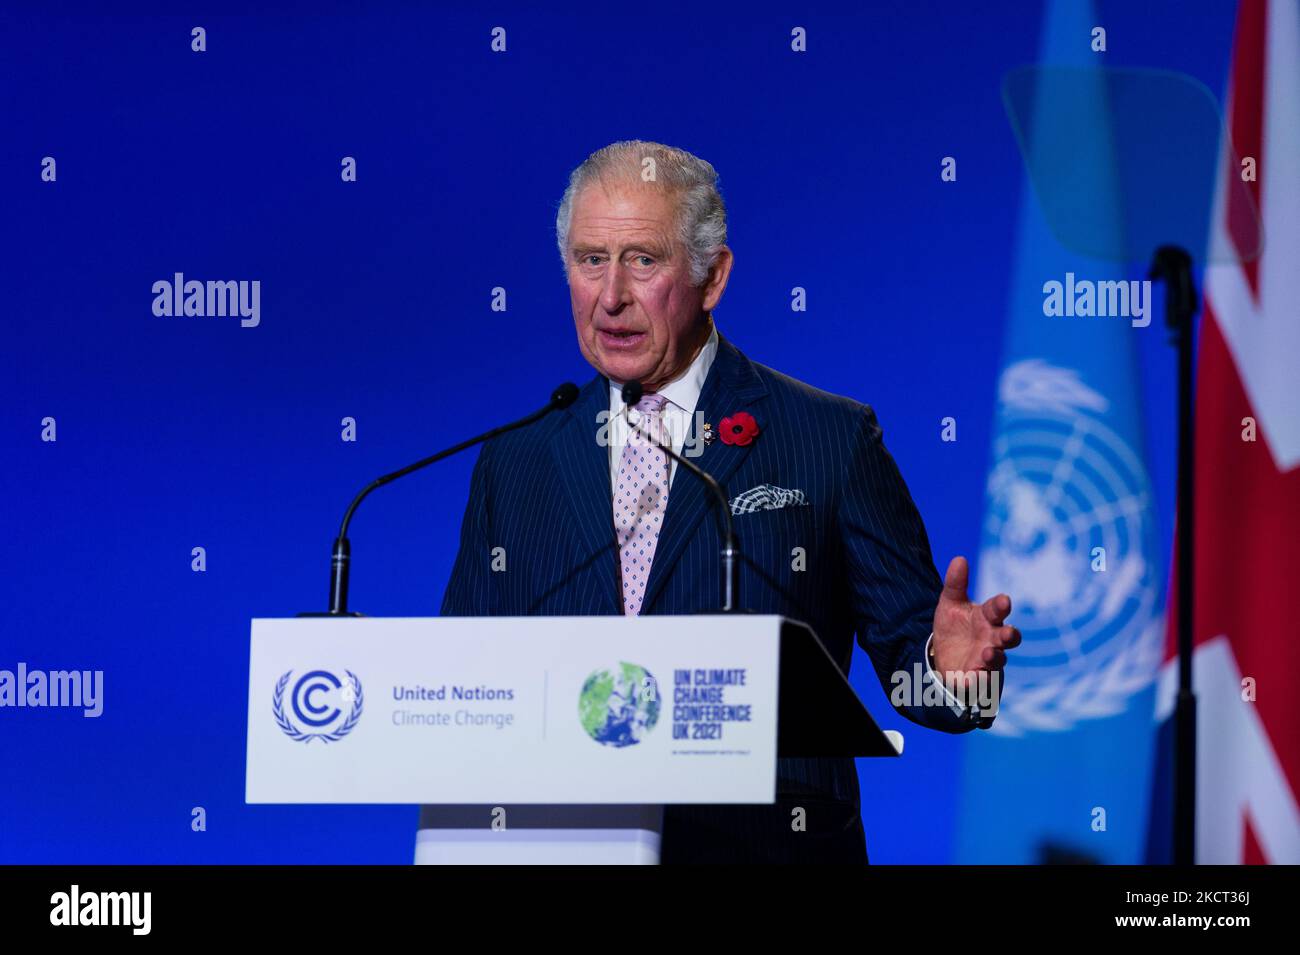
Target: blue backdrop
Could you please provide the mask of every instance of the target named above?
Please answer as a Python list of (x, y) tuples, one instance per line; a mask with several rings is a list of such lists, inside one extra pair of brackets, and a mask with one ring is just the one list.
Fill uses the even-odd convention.
[[(110, 16), (53, 4), (8, 5), (0, 15), (0, 306), (3, 316), (0, 500), (5, 501), (0, 668), (103, 669), (106, 700), (99, 720), (65, 709), (0, 709), (0, 862), (409, 862), (417, 811), (408, 807), (252, 808), (243, 804), (249, 618), (324, 609), (330, 541), (349, 496), (372, 477), (538, 406), (555, 383), (592, 376), (577, 350), (552, 224), (569, 169), (614, 139), (647, 138), (685, 147), (719, 169), (737, 264), (716, 320), (748, 356), (811, 383), (873, 404), (928, 527), (939, 568), (955, 553), (977, 556), (1024, 170), (998, 92), (1005, 71), (1037, 59), (1043, 11), (1036, 3), (906, 3), (809, 9), (805, 4), (586, 5), (561, 13), (501, 2), (482, 12), (408, 4), (134, 6)], [(353, 607), (373, 615), (434, 615), (450, 570), (473, 456), (466, 455), (373, 496), (353, 524)], [(907, 733), (904, 759), (860, 764), (869, 853), (876, 862), (951, 861), (965, 741), (919, 730), (892, 713), (865, 660), (857, 660), (854, 683), (884, 725)], [(1110, 64), (1186, 71), (1222, 94), (1234, 3), (1100, 3)], [(1138, 337), (1144, 424), (1164, 560), (1172, 526), (1173, 360), (1158, 318)], [(261, 324), (245, 329), (236, 319), (155, 317), (151, 285), (179, 271), (189, 278), (261, 280)], [(807, 288), (808, 312), (790, 311), (792, 287)], [(957, 418), (958, 441), (940, 441), (941, 418)], [(942, 157), (957, 158), (958, 181), (940, 181)], [(789, 49), (794, 26), (807, 28), (807, 53)], [(491, 29), (506, 28), (507, 52), (491, 52)], [(356, 418), (358, 441), (340, 440), (343, 417)], [(356, 158), (357, 182), (341, 181), (341, 159)], [(206, 28), (207, 51), (191, 51), (192, 27)], [(207, 831), (190, 831), (195, 806), (207, 809)], [(192, 548), (206, 548), (207, 571), (191, 570)], [(57, 160), (57, 181), (40, 179), (45, 156)], [(57, 442), (40, 440), (45, 417), (57, 421)], [(507, 311), (490, 309), (496, 286), (507, 290)]]

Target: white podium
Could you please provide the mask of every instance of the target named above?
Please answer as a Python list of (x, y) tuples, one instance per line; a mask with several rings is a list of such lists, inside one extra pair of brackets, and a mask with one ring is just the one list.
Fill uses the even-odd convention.
[(657, 617), (325, 618), (260, 619), (252, 621), (246, 791), (248, 804), (422, 804), (416, 863), (653, 863), (658, 861), (661, 806), (676, 803), (773, 803), (777, 756), (897, 756), (902, 736), (882, 733), (809, 627), (780, 617), (737, 614)]

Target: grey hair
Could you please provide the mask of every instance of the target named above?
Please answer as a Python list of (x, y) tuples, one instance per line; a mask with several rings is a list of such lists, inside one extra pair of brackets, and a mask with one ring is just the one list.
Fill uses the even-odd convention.
[(688, 254), (690, 277), (697, 287), (704, 283), (727, 241), (726, 206), (717, 187), (718, 174), (710, 163), (683, 150), (655, 142), (629, 140), (616, 142), (593, 153), (572, 172), (556, 216), (557, 245), (567, 273), (568, 264), (568, 238), (576, 196), (587, 186), (596, 182), (642, 182), (647, 157), (653, 160), (654, 183), (675, 193), (678, 203), (677, 229), (679, 241)]

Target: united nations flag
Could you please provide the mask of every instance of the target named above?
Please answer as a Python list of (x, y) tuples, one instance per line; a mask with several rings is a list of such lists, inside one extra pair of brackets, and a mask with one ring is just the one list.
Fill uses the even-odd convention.
[(1011, 622), (1022, 631), (1023, 643), (1008, 659), (999, 713), (991, 730), (963, 737), (964, 759), (953, 862), (1027, 864), (1066, 858), (1128, 864), (1143, 861), (1154, 741), (1154, 683), (1162, 654), (1164, 563), (1159, 549), (1155, 505), (1144, 459), (1138, 352), (1139, 336), (1161, 335), (1160, 325), (1077, 309), (1070, 315), (1044, 308), (1044, 294), (1072, 274), (1099, 288), (1138, 278), (1127, 268), (1073, 251), (1048, 223), (1042, 186), (1065, 191), (1074, 208), (1087, 212), (1087, 240), (1071, 247), (1106, 248), (1123, 231), (1120, 190), (1114, 180), (1112, 116), (1104, 90), (1089, 96), (1090, 52), (1080, 41), (1095, 25), (1090, 3), (1056, 2), (1047, 7), (1039, 86), (1014, 92), (1031, 117), (1015, 128), (1033, 174), (1024, 188), (987, 487), (985, 518), (971, 597), (980, 600), (1002, 591), (1013, 595)]

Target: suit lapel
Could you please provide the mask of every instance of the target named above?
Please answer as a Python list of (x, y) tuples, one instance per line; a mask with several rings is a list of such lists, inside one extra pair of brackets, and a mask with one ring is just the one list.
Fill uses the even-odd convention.
[[(680, 554), (707, 513), (715, 521), (718, 503), (704, 483), (678, 465), (672, 482), (663, 527), (658, 540), (641, 612), (646, 613), (670, 576)], [(739, 411), (750, 411), (758, 421), (760, 429), (767, 429), (762, 414), (755, 410), (767, 391), (748, 360), (727, 340), (719, 336), (719, 347), (703, 388), (696, 410), (717, 429), (722, 418)], [(727, 445), (719, 437), (698, 456), (689, 460), (711, 475), (729, 493), (726, 482), (748, 455), (751, 446)], [(720, 577), (717, 598), (721, 600)]]
[(615, 533), (613, 525), (609, 455), (608, 447), (597, 442), (600, 412), (609, 412), (608, 381), (599, 375), (584, 387), (577, 402), (559, 416), (559, 425), (550, 443), (552, 454), (574, 517), (580, 539), (584, 542), (593, 573), (601, 580), (602, 612), (618, 614), (621, 610), (619, 569)]

